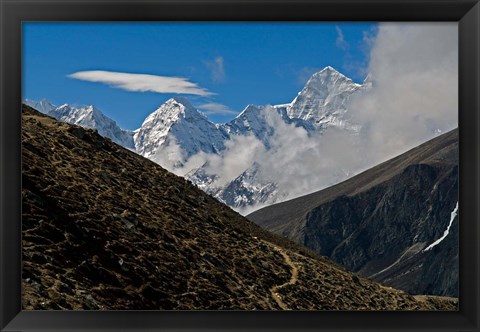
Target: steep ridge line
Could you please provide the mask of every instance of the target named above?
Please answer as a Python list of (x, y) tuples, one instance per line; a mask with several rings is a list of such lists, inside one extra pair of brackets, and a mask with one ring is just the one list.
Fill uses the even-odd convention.
[(285, 261), (285, 263), (291, 267), (291, 276), (290, 280), (280, 285), (273, 286), (270, 290), (272, 296), (279, 306), (284, 310), (290, 310), (286, 304), (283, 301), (281, 297), (278, 292), (278, 290), (289, 285), (293, 285), (297, 282), (298, 278), (299, 269), (292, 261), (290, 257), (286, 252), (279, 247), (274, 245), (274, 249), (278, 251), (283, 257)]

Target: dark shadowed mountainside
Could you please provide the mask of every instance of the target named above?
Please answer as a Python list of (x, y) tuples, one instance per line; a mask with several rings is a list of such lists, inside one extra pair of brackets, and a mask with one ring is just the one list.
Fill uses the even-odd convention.
[(382, 286), (363, 277), (354, 275), (330, 261), (320, 257), (301, 246), (263, 230), (180, 177), (175, 176), (154, 163), (103, 138), (95, 131), (60, 122), (24, 106), (22, 117), (22, 179), (23, 309), (32, 309), (129, 309), (275, 309), (366, 310), (455, 310), (458, 304), (457, 299), (429, 297), (418, 299), (401, 291)]
[(249, 219), (266, 229), (303, 244), (320, 255), (326, 256), (350, 270), (396, 288), (402, 289), (412, 294), (424, 294), (458, 296), (458, 219), (456, 212), (458, 197), (458, 128), (431, 140), (395, 158), (383, 163), (341, 183), (321, 191), (261, 209), (249, 215)]

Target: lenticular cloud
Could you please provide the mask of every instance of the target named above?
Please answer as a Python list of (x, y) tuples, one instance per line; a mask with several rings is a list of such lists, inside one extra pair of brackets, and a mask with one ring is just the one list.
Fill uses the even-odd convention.
[(103, 83), (118, 88), (129, 91), (145, 92), (166, 93), (191, 94), (192, 95), (208, 96), (214, 94), (205, 89), (200, 87), (196, 84), (189, 81), (185, 78), (177, 77), (160, 76), (147, 74), (138, 74), (95, 70), (93, 71), (81, 71), (68, 75), (68, 77), (85, 81)]

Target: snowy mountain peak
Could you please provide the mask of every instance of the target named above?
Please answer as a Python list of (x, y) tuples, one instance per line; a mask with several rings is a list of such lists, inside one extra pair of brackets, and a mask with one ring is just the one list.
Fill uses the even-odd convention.
[(287, 112), (290, 118), (296, 118), (311, 122), (317, 126), (326, 126), (340, 124), (344, 123), (342, 116), (346, 111), (347, 102), (349, 98), (353, 93), (362, 88), (361, 84), (354, 83), (352, 80), (336, 70), (329, 66), (312, 75), (302, 90), (287, 108)]
[(184, 118), (188, 116), (199, 116), (200, 114), (186, 98), (180, 97), (175, 97), (168, 100), (159, 107), (152, 113), (146, 118), (141, 127), (158, 124), (156, 123), (160, 122), (166, 126), (170, 126), (181, 118)]
[(37, 101), (26, 99), (24, 101), (25, 104), (43, 113), (47, 113), (56, 108), (57, 107), (48, 100), (44, 98), (43, 100)]
[(331, 87), (345, 82), (359, 86), (359, 84), (354, 83), (352, 80), (332, 67), (328, 66), (318, 72), (314, 73), (311, 77), (307, 82), (304, 90), (309, 88), (317, 90), (324, 87), (330, 90)]
[(334, 68), (330, 66), (327, 66), (321, 70), (320, 71), (313, 74), (312, 76), (321, 75), (337, 75), (346, 77), (344, 75)]
[(175, 103), (183, 105), (186, 108), (190, 110), (196, 110), (194, 106), (192, 105), (188, 99), (184, 97), (177, 96), (167, 100), (166, 104), (167, 103)]
[[(64, 104), (50, 111), (48, 114), (62, 121), (83, 126), (89, 128), (94, 128), (98, 129), (97, 126), (106, 118), (100, 110), (96, 109), (93, 105), (85, 106), (75, 106), (67, 104)], [(107, 117), (108, 120), (113, 121)]]
[(181, 149), (183, 153), (171, 154), (176, 156), (180, 155), (188, 157), (200, 151), (203, 151), (208, 153), (217, 152), (223, 148), (223, 142), (225, 138), (223, 131), (212, 123), (191, 104), (186, 98), (180, 97), (175, 97), (168, 100), (146, 118), (141, 127), (134, 135), (134, 139), (137, 152), (142, 155), (155, 161), (158, 161), (155, 156), (161, 151), (169, 146), (172, 150), (177, 144)]
[(133, 149), (133, 133), (129, 131), (119, 128), (115, 121), (104, 115), (99, 109), (92, 105), (86, 106), (73, 106), (68, 104), (64, 104), (58, 107), (49, 102), (46, 98), (39, 101), (34, 101), (26, 99), (24, 103), (40, 111), (61, 121), (66, 122), (88, 128), (93, 128), (97, 130), (99, 134), (110, 139), (118, 144), (128, 148)]
[(331, 66), (325, 66), (327, 67), (323, 67), (325, 68), (320, 71), (334, 71), (339, 72), (336, 70)]

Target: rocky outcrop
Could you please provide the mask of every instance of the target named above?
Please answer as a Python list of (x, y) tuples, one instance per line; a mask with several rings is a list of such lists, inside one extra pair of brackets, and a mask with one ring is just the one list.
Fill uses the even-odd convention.
[(287, 202), (265, 208), (251, 214), (248, 218), (267, 229), (288, 237), (329, 258), (350, 270), (390, 286), (402, 289), (412, 294), (424, 294), (458, 296), (458, 217), (454, 213), (458, 200), (458, 129), (436, 138), (402, 155), (328, 189)]

